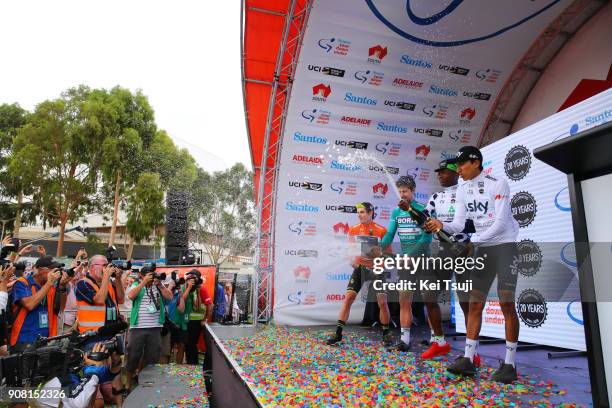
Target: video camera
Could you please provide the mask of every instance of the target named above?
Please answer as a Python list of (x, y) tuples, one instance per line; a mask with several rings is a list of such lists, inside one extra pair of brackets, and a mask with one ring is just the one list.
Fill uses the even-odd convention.
[(64, 335), (46, 338), (40, 337), (26, 348), (23, 352), (5, 357), (0, 359), (0, 371), (7, 387), (34, 387), (51, 378), (60, 377), (76, 372), (82, 368), (85, 353), (82, 349), (86, 342), (94, 341), (96, 337), (114, 337), (110, 340), (105, 342), (106, 353), (90, 353), (89, 358), (93, 360), (102, 361), (115, 351), (120, 354), (124, 353), (122, 332), (126, 330), (128, 326), (126, 322), (117, 322), (102, 327), (97, 330), (80, 334), (76, 332)]

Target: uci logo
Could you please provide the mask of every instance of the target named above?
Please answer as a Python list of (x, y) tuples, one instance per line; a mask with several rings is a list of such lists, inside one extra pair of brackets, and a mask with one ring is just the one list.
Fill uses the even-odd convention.
[[(561, 0), (549, 0), (541, 2), (523, 2), (521, 7), (516, 7), (510, 12), (501, 13), (494, 2), (481, 2), (458, 0), (452, 0), (444, 3), (446, 7), (440, 6), (441, 2), (419, 2), (418, 7), (414, 7), (416, 1), (406, 0), (405, 7), (390, 6), (388, 1), (380, 0), (366, 0), (366, 3), (374, 15), (393, 32), (413, 42), (424, 45), (439, 47), (453, 47), (483, 41), (500, 35), (519, 26), (536, 17), (557, 4)], [(489, 20), (497, 22), (490, 28), (485, 30), (483, 25), (477, 21), (478, 16), (483, 19), (485, 15)], [(472, 15), (475, 19), (474, 23), (467, 26), (461, 22), (467, 17)], [(441, 35), (450, 39), (446, 41), (438, 41)], [(454, 28), (460, 24), (464, 29), (458, 31)]]

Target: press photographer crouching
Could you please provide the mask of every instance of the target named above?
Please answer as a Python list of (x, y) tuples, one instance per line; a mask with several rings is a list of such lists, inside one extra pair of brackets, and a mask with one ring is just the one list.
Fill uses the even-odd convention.
[(162, 285), (162, 281), (166, 278), (165, 274), (155, 274), (155, 263), (150, 266), (143, 266), (139, 272), (139, 280), (132, 285), (128, 292), (128, 298), (132, 300), (133, 304), (130, 319), (130, 327), (128, 335), (127, 358), (126, 370), (128, 389), (132, 388), (132, 379), (138, 368), (142, 357), (143, 366), (158, 363), (161, 349), (161, 331), (166, 318), (166, 303), (171, 301), (173, 296), (170, 290)]
[(55, 336), (57, 332), (58, 315), (64, 308), (66, 301), (66, 286), (70, 278), (66, 272), (59, 269), (64, 265), (58, 263), (50, 256), (43, 256), (36, 261), (32, 274), (26, 277), (22, 276), (17, 279), (13, 287), (13, 308), (12, 313), (14, 320), (12, 324), (10, 340), (10, 349), (12, 354), (23, 351), (27, 345), (34, 342), (39, 336), (44, 337)]

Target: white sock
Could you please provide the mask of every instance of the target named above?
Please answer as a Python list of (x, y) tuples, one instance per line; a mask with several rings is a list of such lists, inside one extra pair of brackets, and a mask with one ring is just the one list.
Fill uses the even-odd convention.
[(466, 337), (465, 351), (464, 356), (469, 358), (472, 362), (478, 346), (478, 340), (474, 340), (467, 338)]
[(436, 337), (433, 331), (432, 331), (430, 335), (430, 339), (429, 342), (430, 344), (434, 342)]
[(410, 342), (410, 328), (403, 328), (402, 326), (401, 331), (401, 341), (408, 345)]
[(518, 344), (518, 342), (510, 342), (506, 341), (506, 349), (505, 364), (510, 364), (514, 366), (515, 364), (516, 353)]
[(438, 343), (439, 346), (445, 346), (446, 344), (445, 338), (442, 334), (442, 336), (433, 336), (433, 340), (431, 341), (432, 343), (434, 342)]

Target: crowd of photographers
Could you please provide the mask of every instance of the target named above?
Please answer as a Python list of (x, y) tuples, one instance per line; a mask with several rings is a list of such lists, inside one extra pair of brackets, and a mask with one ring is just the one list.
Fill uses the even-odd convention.
[[(109, 404), (121, 405), (123, 396), (134, 387), (140, 371), (147, 365), (174, 361), (179, 363), (198, 364), (198, 340), (203, 330), (203, 322), (211, 318), (213, 303), (203, 284), (203, 277), (196, 268), (179, 278), (176, 270), (169, 276), (157, 272), (154, 264), (132, 269), (130, 262), (112, 261), (112, 252), (89, 256), (83, 248), (77, 253), (69, 266), (60, 263), (49, 256), (42, 245), (21, 245), (18, 239), (5, 237), (0, 254), (0, 356), (11, 356), (26, 352), (41, 339), (62, 336), (78, 339), (83, 355), (80, 370), (73, 370), (67, 378), (48, 379), (50, 384), (65, 386), (71, 381), (76, 394), (96, 391), (96, 397), (91, 396), (91, 406), (99, 407)], [(19, 260), (26, 256), (37, 256), (36, 260), (30, 267)], [(120, 336), (128, 326), (126, 341)]]

